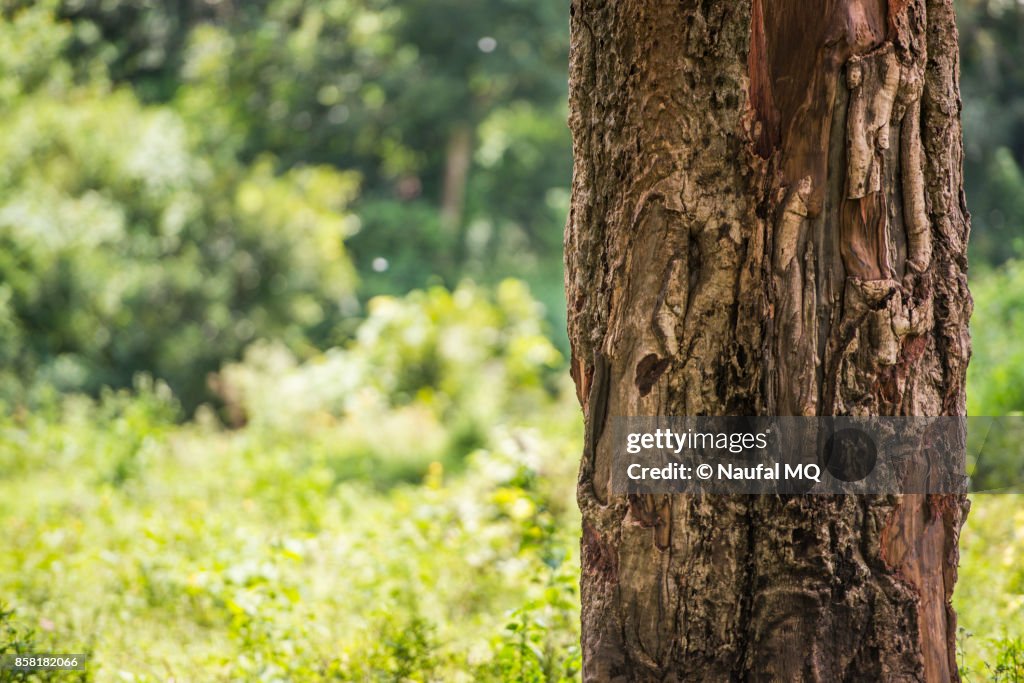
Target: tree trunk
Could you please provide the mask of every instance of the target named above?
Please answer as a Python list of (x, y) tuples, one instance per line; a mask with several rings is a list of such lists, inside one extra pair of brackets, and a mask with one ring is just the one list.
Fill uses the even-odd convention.
[(955, 616), (950, 605), (958, 558), (957, 539), (968, 503), (958, 495), (810, 496), (613, 495), (610, 490), (611, 438), (605, 418), (617, 415), (963, 415), (970, 301), (965, 278), (968, 217), (962, 194), (957, 49), (952, 0), (615, 0), (572, 0), (570, 102), (575, 161), (572, 206), (565, 239), (572, 369), (587, 426), (577, 497), (583, 514), (582, 573), (584, 680), (592, 681), (956, 681)]
[(473, 147), (472, 128), (466, 123), (456, 123), (449, 137), (446, 152), (446, 161), (441, 206), (441, 220), (443, 228), (453, 234), (457, 233), (462, 223), (465, 201), (465, 194), (472, 157)]

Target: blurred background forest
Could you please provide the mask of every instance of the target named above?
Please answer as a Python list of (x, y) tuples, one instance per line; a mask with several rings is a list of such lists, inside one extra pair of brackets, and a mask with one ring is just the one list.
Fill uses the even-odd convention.
[[(91, 664), (75, 678), (100, 681), (325, 680), (563, 681), (578, 677), (578, 520), (573, 496), (582, 423), (565, 367), (561, 237), (568, 206), (572, 153), (566, 120), (567, 4), (564, 0), (78, 0), (2, 1), (0, 28), (0, 583), (0, 651), (87, 652)], [(1014, 0), (960, 0), (967, 196), (973, 217), (972, 280), (976, 303), (969, 401), (972, 415), (1005, 415), (1024, 411), (1024, 104), (1024, 5)], [(1024, 509), (1014, 495), (977, 496), (964, 536), (957, 602), (967, 680), (1024, 680)], [(981, 474), (1020, 482), (1022, 463), (1002, 461)]]

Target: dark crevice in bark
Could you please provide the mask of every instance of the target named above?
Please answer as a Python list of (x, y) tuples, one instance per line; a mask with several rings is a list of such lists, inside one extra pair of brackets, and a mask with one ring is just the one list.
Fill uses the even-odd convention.
[(654, 385), (669, 366), (671, 362), (669, 358), (660, 358), (655, 354), (647, 354), (636, 367), (636, 374), (635, 383), (640, 396), (643, 397), (648, 395)]

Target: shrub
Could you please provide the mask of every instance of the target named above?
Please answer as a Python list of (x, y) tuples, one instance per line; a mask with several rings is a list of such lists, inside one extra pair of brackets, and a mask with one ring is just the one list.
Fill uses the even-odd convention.
[(169, 108), (141, 105), (129, 89), (113, 89), (100, 73), (84, 84), (74, 85), (56, 54), (69, 32), (40, 7), (21, 11), (12, 21), (0, 22), (0, 43), (14, 51), (0, 87), (0, 269), (0, 351), (8, 400), (21, 392), (10, 385), (50, 384), (61, 390), (97, 393), (102, 386), (127, 387), (141, 370), (166, 380), (189, 410), (207, 396), (205, 377), (259, 336), (278, 338), (299, 354), (334, 338), (333, 331), (347, 305), (353, 311), (354, 275), (341, 240), (356, 226), (344, 208), (357, 189), (357, 177), (325, 167), (298, 167), (278, 176), (269, 158), (247, 167), (236, 162), (230, 148), (218, 151), (198, 142), (187, 122)]

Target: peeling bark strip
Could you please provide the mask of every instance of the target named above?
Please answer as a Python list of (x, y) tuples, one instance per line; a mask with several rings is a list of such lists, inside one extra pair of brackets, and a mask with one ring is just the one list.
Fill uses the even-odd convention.
[(950, 606), (965, 499), (956, 496), (816, 497), (613, 496), (609, 490), (610, 442), (603, 429), (607, 415), (963, 415), (970, 304), (965, 275), (968, 222), (962, 191), (956, 29), (950, 0), (824, 0), (812, 7), (802, 0), (573, 0), (571, 8), (570, 123), (574, 138), (573, 198), (565, 235), (566, 280), (573, 373), (588, 428), (577, 493), (583, 516), (582, 563), (584, 680), (592, 681), (956, 681), (955, 618)]

